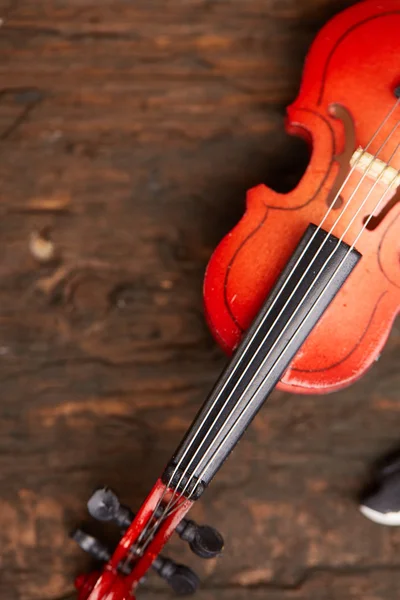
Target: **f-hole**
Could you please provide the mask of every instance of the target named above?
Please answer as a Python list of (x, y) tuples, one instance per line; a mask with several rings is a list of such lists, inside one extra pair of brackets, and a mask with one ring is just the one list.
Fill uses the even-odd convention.
[(375, 230), (382, 222), (397, 204), (400, 203), (400, 189), (399, 187), (394, 195), (391, 199), (378, 214), (370, 218), (370, 216), (366, 216), (364, 219), (364, 223), (365, 225), (369, 219), (369, 221), (366, 228), (371, 231)]

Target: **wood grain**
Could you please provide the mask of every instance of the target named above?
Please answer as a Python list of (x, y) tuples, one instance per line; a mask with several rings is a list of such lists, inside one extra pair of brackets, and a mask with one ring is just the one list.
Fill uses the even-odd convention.
[[(0, 411), (0, 596), (8, 600), (54, 600), (73, 597), (73, 577), (90, 565), (88, 559), (67, 539), (70, 528), (86, 520), (85, 501), (97, 484), (107, 483), (120, 492), (123, 501), (137, 507), (179, 440), (225, 361), (208, 334), (202, 311), (201, 279), (214, 246), (243, 213), (245, 190), (262, 181), (282, 190), (294, 186), (308, 158), (302, 143), (285, 135), (283, 125), (284, 108), (296, 95), (306, 50), (321, 25), (336, 11), (352, 2), (281, 0), (64, 0), (0, 0), (0, 212), (0, 376), (2, 384)], [(298, 397), (275, 393), (193, 515), (219, 527), (227, 538), (224, 558), (202, 564), (174, 539), (169, 554), (196, 567), (205, 581), (199, 600), (221, 599), (324, 600), (393, 599), (399, 586), (400, 530), (384, 530), (359, 517), (355, 498), (375, 457), (396, 445), (399, 437), (398, 358), (400, 335), (397, 325), (381, 360), (364, 380), (349, 390), (324, 398)], [(164, 585), (151, 576), (141, 598), (168, 597)], [(31, 242), (42, 238), (53, 246), (50, 261), (39, 261)]]

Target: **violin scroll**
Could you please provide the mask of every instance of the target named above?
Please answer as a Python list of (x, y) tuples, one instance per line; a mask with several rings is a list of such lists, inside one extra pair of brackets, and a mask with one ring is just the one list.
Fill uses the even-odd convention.
[[(101, 522), (112, 522), (121, 530), (122, 538), (118, 547), (126, 545), (124, 538), (126, 532), (132, 525), (136, 516), (129, 507), (121, 504), (116, 494), (110, 488), (100, 488), (93, 493), (87, 504), (89, 514), (95, 519)], [(183, 518), (174, 529), (182, 540), (188, 543), (192, 552), (201, 558), (208, 559), (214, 558), (222, 553), (224, 542), (223, 537), (215, 528), (205, 525), (199, 525), (194, 521)], [(177, 595), (190, 595), (196, 592), (200, 584), (200, 580), (193, 570), (168, 558), (158, 554), (154, 559), (151, 566), (153, 571), (163, 578)], [(77, 528), (71, 535), (72, 539), (87, 553), (97, 561), (109, 564), (113, 556), (113, 551), (96, 538)], [(87, 600), (97, 584), (100, 574), (96, 572), (86, 576), (77, 577), (75, 584), (78, 590), (79, 600)], [(119, 561), (116, 577), (132, 575), (132, 567), (129, 560)], [(125, 600), (125, 595), (112, 595), (109, 600)], [(155, 518), (160, 518), (162, 511), (161, 506), (155, 513)]]

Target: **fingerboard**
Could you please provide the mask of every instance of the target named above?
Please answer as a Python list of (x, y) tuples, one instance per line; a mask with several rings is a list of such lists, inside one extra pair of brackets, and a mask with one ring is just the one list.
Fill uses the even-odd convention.
[(190, 429), (168, 465), (163, 475), (163, 482), (192, 498), (197, 498), (212, 479), (261, 407), (302, 345), (361, 258), (359, 252), (315, 225), (310, 225), (255, 320), (194, 421)]

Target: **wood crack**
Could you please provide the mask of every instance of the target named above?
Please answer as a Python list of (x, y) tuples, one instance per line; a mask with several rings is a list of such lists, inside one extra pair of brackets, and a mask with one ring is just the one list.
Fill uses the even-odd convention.
[(35, 88), (27, 88), (17, 87), (15, 88), (5, 88), (0, 91), (0, 100), (10, 94), (17, 94), (32, 93), (35, 97), (23, 108), (21, 112), (4, 131), (0, 133), (0, 141), (7, 141), (19, 127), (28, 120), (31, 113), (43, 100), (43, 95), (41, 91)]

